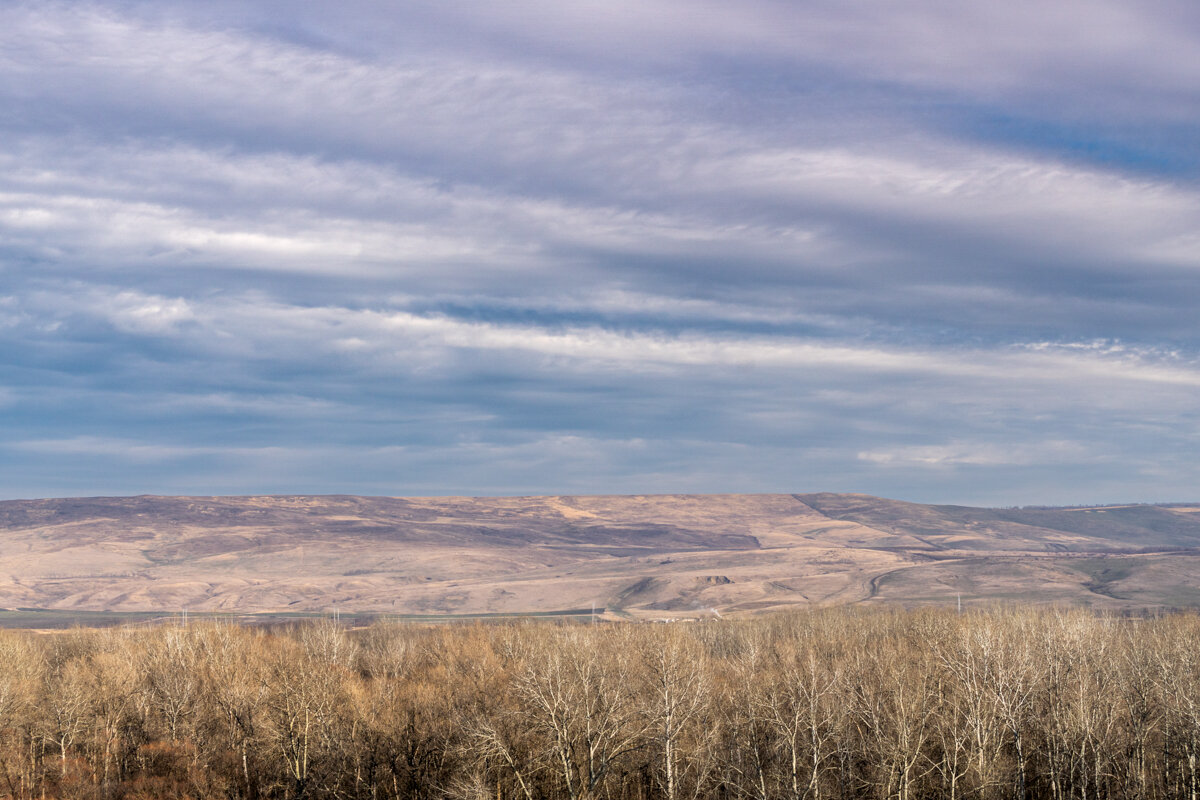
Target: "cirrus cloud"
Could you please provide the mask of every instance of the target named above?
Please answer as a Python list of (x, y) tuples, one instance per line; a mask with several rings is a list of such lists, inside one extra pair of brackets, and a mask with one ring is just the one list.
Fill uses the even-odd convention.
[(1196, 10), (1172, 1), (965, 6), (931, 1), (869, 11), (839, 3), (636, 3), (384, 4), (353, 0), (341, 6), (101, 0), (6, 4), (0, 17), (0, 416), (0, 470), (10, 494), (175, 491), (515, 492), (861, 490), (913, 499), (1006, 504), (1181, 498), (1195, 485), (1200, 376), (1197, 123)]

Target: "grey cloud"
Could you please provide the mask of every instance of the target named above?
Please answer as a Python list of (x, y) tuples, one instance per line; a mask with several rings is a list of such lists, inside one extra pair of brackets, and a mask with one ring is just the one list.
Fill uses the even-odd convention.
[[(1195, 10), (1171, 2), (980, 6), (927, 2), (871, 10), (831, 3), (418, 4), (345, 3), (335, 16), (320, 5), (213, 3), (16, 3), (0, 11), (0, 415), (0, 474), (9, 492), (206, 491), (536, 492), (827, 489), (872, 491), (917, 499), (1001, 502), (1168, 498), (1194, 484), (1200, 340), (1194, 324), (1200, 186), (1181, 154), (1196, 119)], [(1003, 116), (1030, 129), (974, 124)]]

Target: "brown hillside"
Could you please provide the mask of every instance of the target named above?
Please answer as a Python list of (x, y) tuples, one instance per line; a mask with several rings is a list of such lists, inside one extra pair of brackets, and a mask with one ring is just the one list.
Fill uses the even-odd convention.
[(333, 496), (87, 498), (0, 502), (0, 607), (106, 611), (320, 612), (330, 610), (419, 614), (516, 613), (602, 607), (611, 615), (654, 617), (746, 612), (802, 604), (882, 603), (933, 604), (995, 600), (1078, 603), (1129, 608), (1200, 606), (1200, 516), (1194, 507), (1129, 506), (1086, 509), (994, 510), (906, 503), (859, 495), (599, 496), (494, 498), (380, 498)]

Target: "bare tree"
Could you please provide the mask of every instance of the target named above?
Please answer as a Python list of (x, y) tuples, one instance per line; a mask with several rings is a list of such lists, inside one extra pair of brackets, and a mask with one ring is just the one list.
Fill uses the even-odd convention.
[(829, 774), (836, 768), (837, 738), (844, 735), (847, 718), (844, 675), (832, 652), (820, 646), (810, 635), (796, 644), (796, 649), (781, 655), (780, 662), (767, 676), (769, 691), (763, 698), (762, 713), (774, 728), (787, 765), (789, 791), (793, 798), (818, 800), (823, 797), (823, 786)]
[(267, 648), (277, 646), (268, 643), (263, 636), (231, 626), (220, 626), (207, 631), (202, 667), (206, 699), (214, 707), (227, 748), (234, 754), (240, 775), (233, 783), (241, 786), (240, 795), (256, 799), (260, 790), (260, 781), (254, 766), (259, 760), (258, 752), (267, 748), (265, 733), (266, 702), (271, 690)]
[(1165, 703), (1165, 746), (1168, 750), (1167, 759), (1172, 760), (1171, 750), (1175, 749), (1179, 752), (1181, 768), (1176, 770), (1176, 781), (1167, 780), (1169, 789), (1173, 783), (1183, 796), (1193, 800), (1200, 798), (1200, 672), (1200, 638), (1197, 634), (1194, 621), (1186, 625), (1175, 623), (1156, 637), (1149, 652), (1155, 662), (1159, 691)]
[(714, 739), (711, 718), (705, 718), (711, 702), (711, 678), (705, 655), (696, 641), (676, 628), (661, 636), (643, 637), (640, 643), (641, 665), (645, 683), (643, 702), (648, 724), (648, 735), (654, 746), (657, 765), (655, 772), (666, 800), (678, 800), (683, 797), (699, 798), (708, 788), (708, 781), (713, 770), (712, 748)]
[(194, 714), (201, 688), (202, 672), (200, 668), (201, 656), (197, 639), (188, 629), (162, 628), (156, 635), (144, 641), (141, 662), (138, 666), (144, 682), (144, 690), (148, 704), (162, 718), (170, 742), (180, 741), (182, 725)]
[(722, 724), (722, 770), (726, 788), (736, 796), (767, 800), (775, 795), (779, 777), (777, 767), (778, 753), (771, 716), (763, 711), (770, 703), (768, 674), (771, 667), (770, 636), (756, 627), (749, 627), (738, 635), (725, 628), (722, 646), (726, 656), (721, 683), (724, 691), (716, 703)]
[(569, 630), (545, 642), (541, 651), (534, 656), (516, 683), (516, 695), (528, 725), (544, 742), (547, 770), (554, 773), (563, 791), (573, 800), (595, 797), (623, 758), (645, 745), (645, 724), (634, 701), (630, 678), (629, 654), (624, 642), (598, 641), (578, 630)]
[(352, 648), (341, 629), (332, 623), (321, 623), (302, 628), (296, 640), (285, 640), (268, 661), (266, 675), (268, 679), (265, 707), (276, 747), (283, 760), (293, 796), (298, 800), (305, 797), (312, 783), (314, 762), (330, 750), (339, 718), (347, 708), (343, 687), (353, 655)]
[(27, 797), (32, 793), (37, 779), (39, 737), (35, 733), (32, 719), (37, 709), (38, 683), (46, 667), (44, 659), (27, 635), (7, 633), (0, 638), (0, 770), (10, 795), (15, 798)]
[(913, 798), (918, 782), (933, 769), (927, 746), (933, 735), (933, 721), (938, 705), (940, 687), (928, 654), (906, 637), (877, 642), (875, 647), (860, 645), (854, 661), (854, 679), (857, 691), (856, 712), (862, 739), (867, 746), (869, 756), (877, 766), (875, 785), (881, 796), (909, 800)]

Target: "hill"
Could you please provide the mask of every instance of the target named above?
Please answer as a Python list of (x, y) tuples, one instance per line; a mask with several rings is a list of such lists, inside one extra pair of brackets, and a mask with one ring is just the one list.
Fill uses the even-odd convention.
[(802, 604), (893, 603), (907, 605), (986, 601), (1061, 602), (1111, 608), (1200, 607), (1200, 505), (1099, 507), (1071, 509), (990, 509), (912, 504), (858, 494), (529, 497), (505, 498), (400, 498), (328, 496), (82, 498), (0, 502), (0, 606), (81, 612), (324, 612), (336, 608), (348, 612), (445, 615), (546, 612), (601, 607), (610, 616), (658, 617), (754, 611)]

